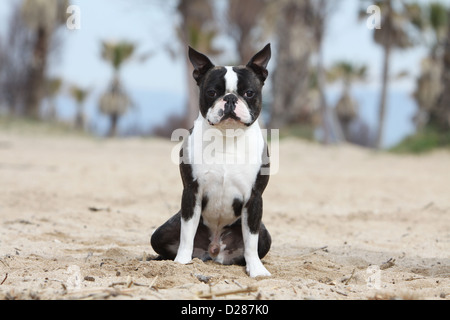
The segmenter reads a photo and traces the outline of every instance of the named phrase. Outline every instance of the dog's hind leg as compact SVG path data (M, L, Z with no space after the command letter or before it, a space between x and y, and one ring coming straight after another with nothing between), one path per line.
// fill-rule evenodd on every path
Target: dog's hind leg
M241 218L232 225L225 228L221 235L220 242L224 245L215 261L227 265L235 264L240 265L245 265L246 263L244 255L244 245L242 233ZM261 222L258 241L258 249L257 249L259 258L262 259L268 252L271 246L271 236L263 223Z
M151 237L151 245L154 250L159 256L156 260L174 260L177 254L180 242L181 220L181 212L179 212L173 216L153 233ZM203 260L207 260L210 259L208 254L209 236L209 229L203 224L201 218L194 241L194 245L193 258L199 258Z
M182 214L179 212L171 218L165 223L157 229L154 232L151 237L151 245L154 251L159 255L158 260L174 260L179 246L180 234L181 223L180 219Z

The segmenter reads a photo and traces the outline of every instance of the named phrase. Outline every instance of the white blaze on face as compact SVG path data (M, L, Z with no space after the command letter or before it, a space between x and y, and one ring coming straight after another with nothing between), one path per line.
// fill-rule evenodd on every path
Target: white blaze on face
M226 75L225 73L226 89L226 93L237 93L238 77L237 73L233 70L233 67L225 67L227 71Z
M235 94L238 98L235 109L236 116L240 118L241 122L246 123L250 123L252 120L248 107L245 101L239 96L237 92L238 82L238 77L237 73L233 69L233 67L225 67L227 71L225 75L225 83L226 89L225 96L229 94ZM206 117L210 124L216 125L220 123L224 113L226 101L221 98L217 100L217 101L213 107L209 109Z

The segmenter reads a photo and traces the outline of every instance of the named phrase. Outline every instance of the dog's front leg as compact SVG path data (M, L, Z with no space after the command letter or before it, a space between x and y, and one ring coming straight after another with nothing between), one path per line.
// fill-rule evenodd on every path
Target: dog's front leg
M182 203L181 218L180 243L175 261L185 265L191 261L194 247L194 241L201 215L201 198L195 189L187 187L183 192Z
M270 272L265 268L260 259L258 253L258 247L259 233L262 216L262 196L257 194L254 192L247 204L242 211L242 231L244 243L244 255L246 263L246 270L250 277L265 276L271 276Z

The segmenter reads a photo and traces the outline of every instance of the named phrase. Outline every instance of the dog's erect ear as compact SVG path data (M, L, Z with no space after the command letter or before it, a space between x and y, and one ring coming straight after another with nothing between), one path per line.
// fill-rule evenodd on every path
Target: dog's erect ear
M269 42L260 52L259 52L253 57L247 65L247 66L255 72L263 83L264 83L268 76L267 66L271 58L271 46Z
M203 77L210 69L214 67L209 58L203 54L197 51L190 47L189 48L189 58L194 68L193 76L197 83L199 85Z

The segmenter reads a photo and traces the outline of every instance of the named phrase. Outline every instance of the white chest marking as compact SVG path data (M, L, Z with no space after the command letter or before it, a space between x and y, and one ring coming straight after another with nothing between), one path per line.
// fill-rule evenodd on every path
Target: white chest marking
M252 189L258 173L261 167L264 142L260 128L257 122L247 129L241 131L239 136L224 136L220 130L210 127L205 120L200 116L196 122L188 144L190 161L193 171L193 178L197 180L199 185L199 196L208 198L207 205L202 214L204 223L213 231L219 232L224 227L234 222L237 218L234 211L233 202L237 199L245 205L251 195ZM202 143L201 148L198 143Z

